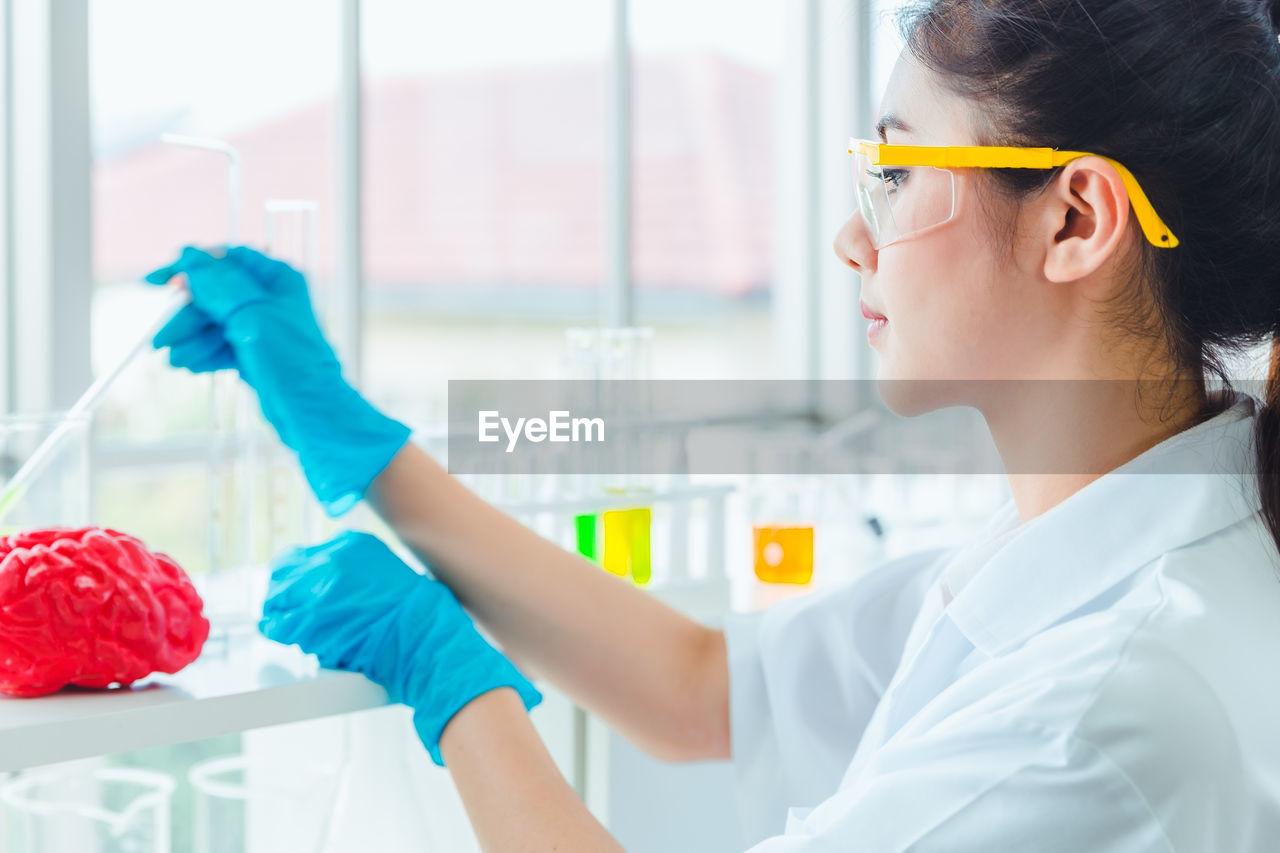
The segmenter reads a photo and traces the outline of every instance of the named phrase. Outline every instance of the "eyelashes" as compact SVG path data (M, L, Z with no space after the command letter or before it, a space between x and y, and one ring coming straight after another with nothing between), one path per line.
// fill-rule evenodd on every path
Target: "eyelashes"
M880 171L871 170L867 170L867 174L871 177L885 181L892 190L902 186L908 176L908 170L904 169L887 168Z

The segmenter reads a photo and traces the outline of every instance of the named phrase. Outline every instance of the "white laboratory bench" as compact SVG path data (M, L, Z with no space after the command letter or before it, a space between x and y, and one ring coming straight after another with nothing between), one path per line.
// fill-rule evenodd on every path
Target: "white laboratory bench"
M385 690L358 674L319 669L313 657L302 654L296 646L286 647L247 632L230 641L216 640L207 645L199 659L175 675L157 674L130 687L105 690L68 688L45 696L28 698L0 697L0 772L81 758L122 752L379 707L388 704Z
M45 696L24 698L0 696L0 772L99 755L111 754L387 706L386 690L359 674L318 668L315 658L294 647L269 641L248 627L227 637L216 631L197 660L176 674L155 674L131 686L106 690L69 687ZM684 603L678 590L655 590L655 595L693 609L713 608L729 591L702 584L689 586Z

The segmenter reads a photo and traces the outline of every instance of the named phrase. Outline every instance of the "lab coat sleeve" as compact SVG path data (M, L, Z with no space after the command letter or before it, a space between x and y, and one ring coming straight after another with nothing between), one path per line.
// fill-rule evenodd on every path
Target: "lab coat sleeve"
M908 633L928 589L952 549L938 547L888 561L845 586L788 599L762 612L727 614L724 626L729 663L731 747L738 803L748 844L767 837L782 829L789 807L816 805L836 788L877 702L896 668Z

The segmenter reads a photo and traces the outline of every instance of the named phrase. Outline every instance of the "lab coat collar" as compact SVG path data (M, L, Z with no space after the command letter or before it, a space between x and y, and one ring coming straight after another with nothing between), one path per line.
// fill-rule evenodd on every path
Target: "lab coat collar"
M989 656L1005 653L1094 599L1162 554L1234 524L1260 509L1252 431L1261 402L1238 389L1232 406L1211 419L1171 437L1082 488L1056 506L1025 523L1025 530L997 552L947 607L951 619L976 648ZM1016 510L1011 499L996 512L999 519L1016 521Z

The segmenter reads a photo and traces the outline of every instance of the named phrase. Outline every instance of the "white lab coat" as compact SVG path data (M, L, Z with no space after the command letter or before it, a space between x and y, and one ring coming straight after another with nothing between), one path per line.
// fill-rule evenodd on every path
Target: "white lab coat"
M1251 432L1260 401L1239 391L1233 407L1164 441L1025 524L989 555L982 546L1019 522L1010 500L971 543L892 559L846 586L785 601L765 611L726 617L733 763L753 853L873 851L1092 853L1278 851L1280 842L1280 555L1260 515ZM958 571L959 595L945 607L939 579L947 568L979 554L980 569ZM1178 459L1208 461L1203 473L1155 473Z

